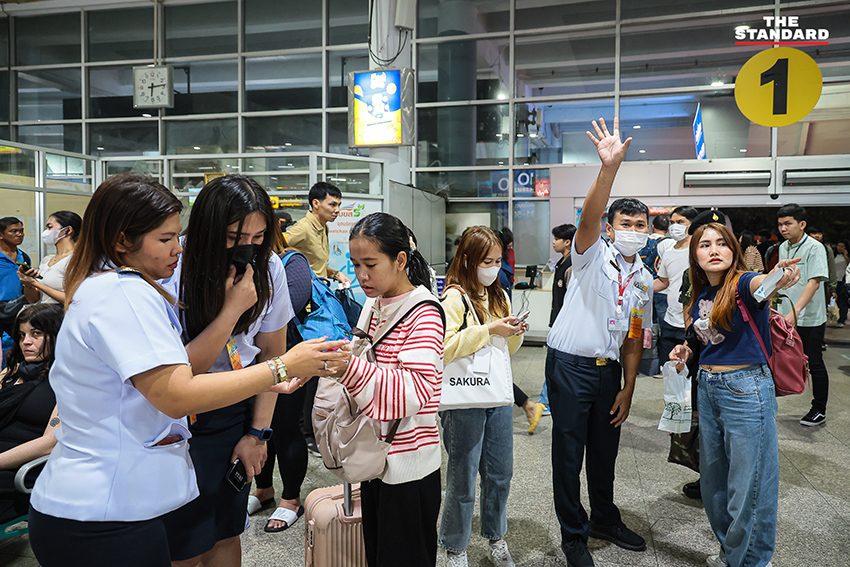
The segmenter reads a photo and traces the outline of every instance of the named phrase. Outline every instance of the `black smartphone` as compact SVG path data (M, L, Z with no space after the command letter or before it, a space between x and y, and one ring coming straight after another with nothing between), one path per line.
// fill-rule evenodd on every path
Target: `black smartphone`
M32 269L30 265L25 262L16 262L17 265L21 267L26 271L28 271Z
M243 489L247 483L247 475L245 467L241 460L237 458L230 466L226 474L226 480L237 492Z

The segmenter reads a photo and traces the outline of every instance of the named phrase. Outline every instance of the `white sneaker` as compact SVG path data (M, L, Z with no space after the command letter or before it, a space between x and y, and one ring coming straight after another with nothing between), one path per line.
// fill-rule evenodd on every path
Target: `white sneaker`
M709 567L728 567L728 564L722 559L721 559L719 555L713 555L708 557L706 561ZM768 562L765 567L772 567L772 562Z
M490 542L489 547L489 555L491 560L495 567L516 567L516 566L508 550L507 544L503 538L495 542Z
M468 567L468 560L467 553L465 550L457 554L447 552L447 567Z

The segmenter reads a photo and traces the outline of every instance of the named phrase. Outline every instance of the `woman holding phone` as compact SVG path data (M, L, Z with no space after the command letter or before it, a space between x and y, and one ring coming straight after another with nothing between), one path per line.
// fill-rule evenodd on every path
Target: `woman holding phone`
M172 276L182 249L179 242L181 201L152 178L125 173L102 182L86 208L81 236L66 275L66 315L56 343L56 359L49 376L63 425L56 447L34 487L29 518L31 546L41 565L69 567L119 564L142 567L170 567L168 541L162 516L197 497L198 491L194 469L189 454L186 416L225 407L270 389L284 394L299 388L308 376L333 374L327 366L349 358L345 351L325 352L346 343L308 341L266 363L236 371L194 376L180 338L180 322L173 298L154 281Z

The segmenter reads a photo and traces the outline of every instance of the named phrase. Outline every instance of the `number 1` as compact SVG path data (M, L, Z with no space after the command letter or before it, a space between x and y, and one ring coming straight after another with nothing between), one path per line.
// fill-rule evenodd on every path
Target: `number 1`
M773 115L783 115L787 114L788 87L788 58L783 58L777 60L772 67L762 73L760 77L762 86L773 82Z

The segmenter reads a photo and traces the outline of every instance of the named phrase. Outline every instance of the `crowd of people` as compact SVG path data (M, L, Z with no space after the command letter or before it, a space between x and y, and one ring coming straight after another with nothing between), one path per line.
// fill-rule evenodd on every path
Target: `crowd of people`
M514 469L511 401L441 407L445 368L467 360L496 379L495 361L510 361L529 326L511 307L512 234L477 225L463 232L439 304L422 302L386 331L410 297L435 293L433 275L409 228L387 212L361 218L349 232L350 257L357 280L368 300L366 334L388 333L374 349L375 360L352 355L348 341L301 338L294 323L303 319L314 275L349 284L348 276L329 267L328 225L336 219L343 196L337 187L319 182L310 190L308 215L297 223L276 216L266 191L252 178L235 174L210 180L196 197L185 231L179 222L183 204L161 184L143 176L124 174L107 179L95 192L82 218L66 210L50 214L41 240L57 250L35 267L21 248L24 224L12 216L0 220L0 300L27 302L4 337L5 367L0 377L0 418L0 521L29 513L30 541L38 561L46 567L88 565L175 566L240 565L246 516L274 506L264 530L273 533L291 528L305 512L300 498L310 449L317 450L310 417L319 376L337 380L390 442L384 474L361 484L363 545L369 566L434 565L441 546L451 567L467 567L478 481L481 535L488 540L490 560L498 567L514 566L508 547L507 501ZM821 232L807 226L806 211L793 203L778 210L777 225L784 242L771 244L768 232L734 234L724 213L679 206L669 217L651 218L646 204L628 197L609 204L610 192L632 138L622 141L616 117L610 130L601 118L587 134L603 164L586 197L579 225L558 225L552 232L556 264L542 394L535 404L515 386L512 400L525 409L531 434L545 413L552 413L552 493L568 566L593 566L587 538L604 539L635 553L646 549L646 539L625 525L615 501L615 469L621 430L629 415L641 359L655 320L660 328L657 357L690 368L699 413L701 478L698 487L719 551L706 559L711 567L765 567L775 548L778 494L777 408L768 356L746 321L752 318L762 339L769 345L768 308L778 290L777 307L798 329L811 365L814 399L802 425L824 424L829 382L822 356L824 326L832 297L847 316L848 293L828 283L848 267L848 243L840 241L830 261ZM10 474L24 462L51 454L29 500L12 488ZM765 297L756 294L768 274L781 274L776 289ZM236 463L244 467L245 485L227 482ZM272 479L276 459L284 490L276 501ZM585 469L590 511L581 501L581 472ZM448 454L445 484L441 478L441 446Z

